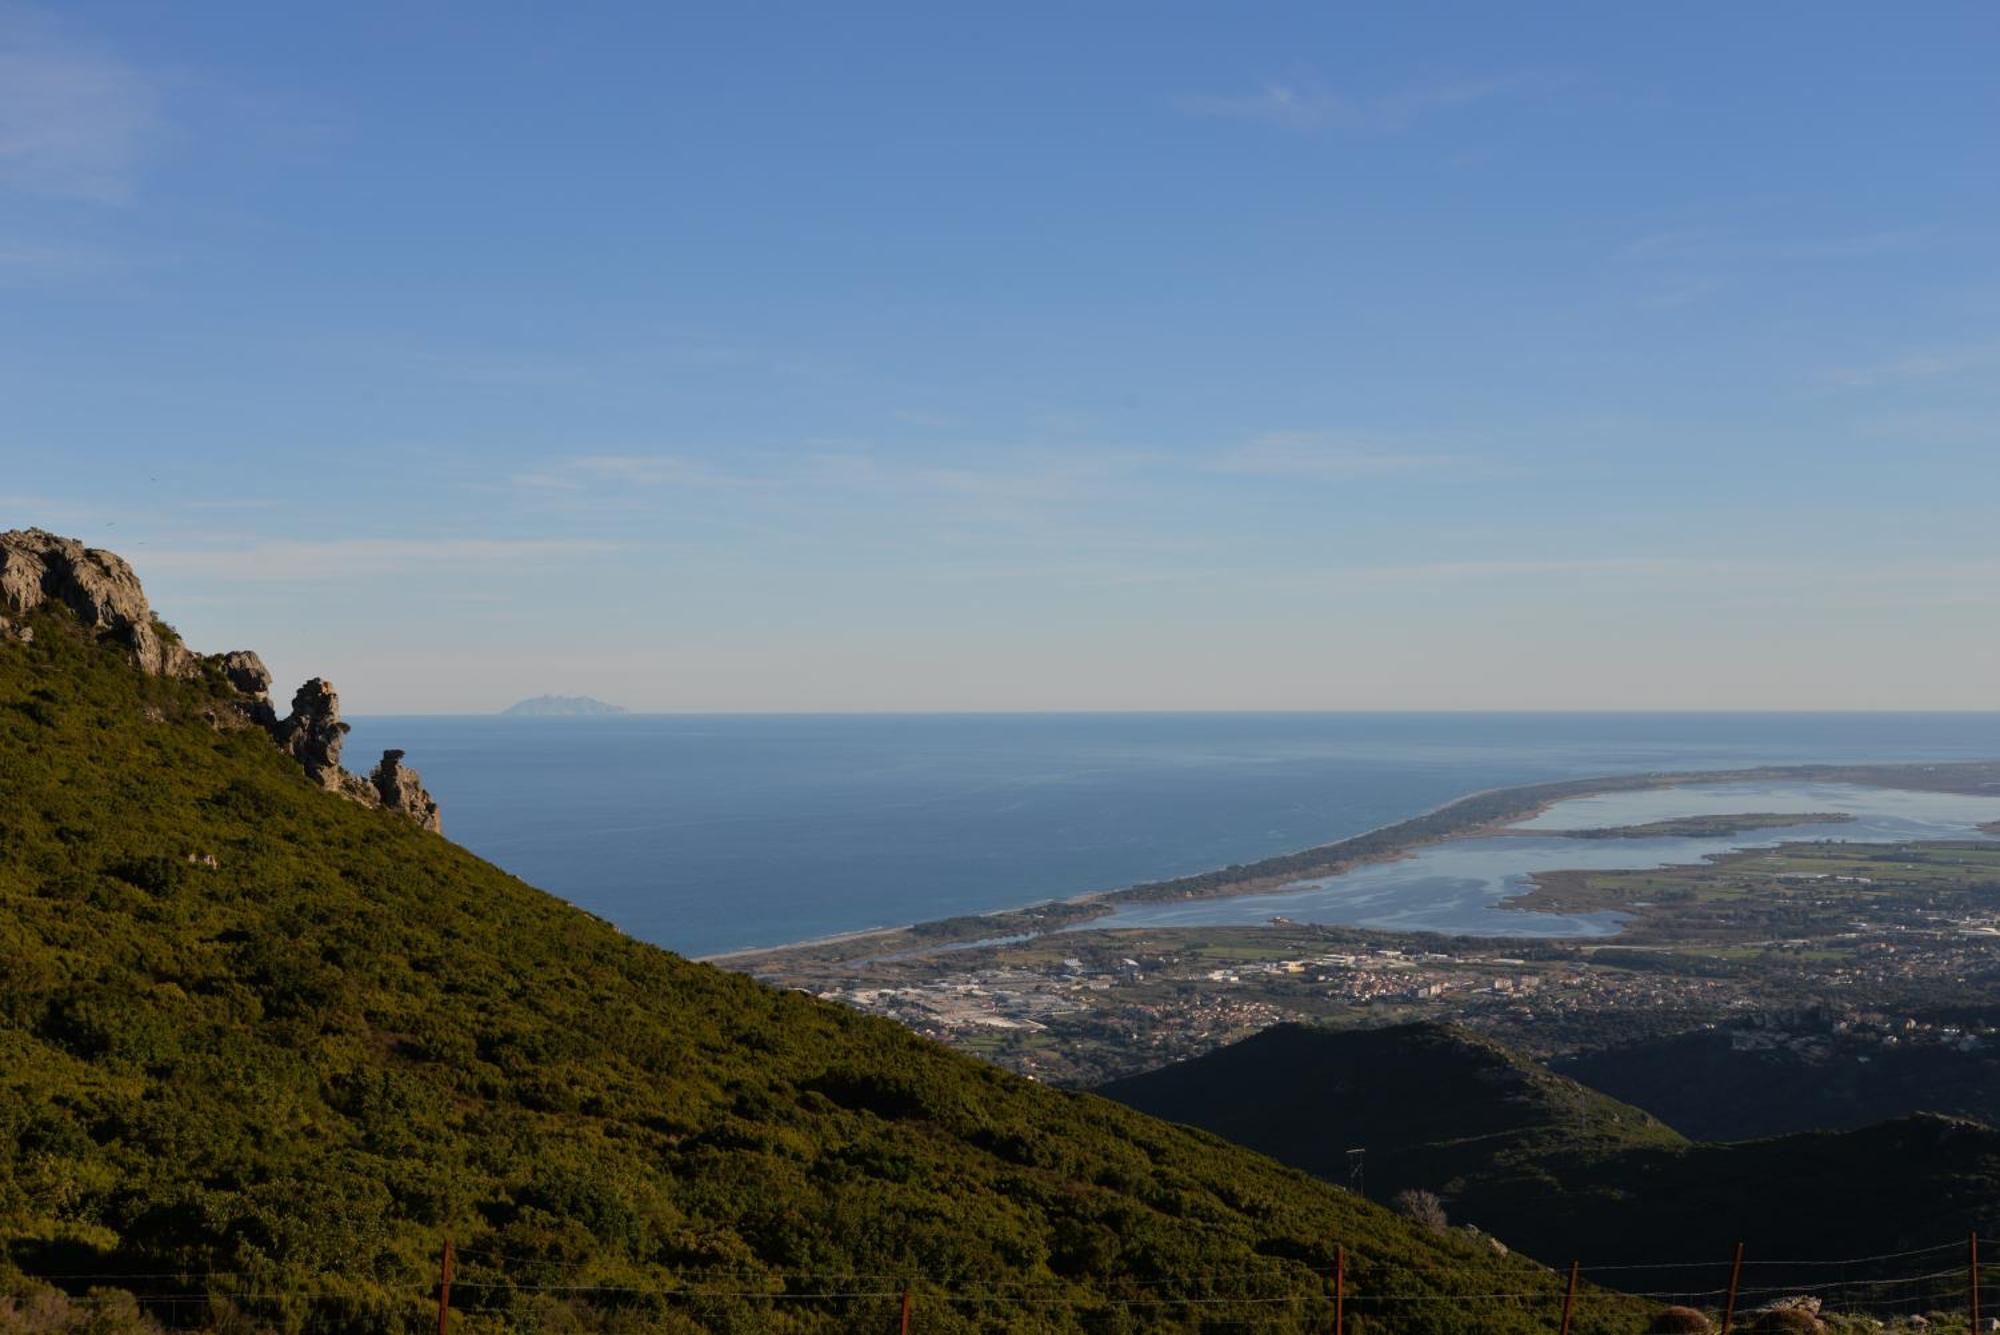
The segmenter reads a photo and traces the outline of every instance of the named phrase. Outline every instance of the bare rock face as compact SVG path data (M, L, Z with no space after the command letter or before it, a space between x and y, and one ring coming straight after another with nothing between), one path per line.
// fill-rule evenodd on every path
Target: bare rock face
M209 661L215 664L232 686L242 694L253 696L266 696L273 681L272 674L254 651L238 650L211 656Z
M203 661L218 671L241 698L236 707L251 722L275 734L278 726L277 714L268 696L272 675L254 651L238 650L205 657Z
M350 726L339 718L339 695L325 678L314 678L304 683L294 695L290 714L269 729L280 747L299 761L309 778L324 789L369 806L380 806L406 816L421 827L435 832L442 828L438 804L423 787L415 771L401 765L402 750L385 751L381 762L366 780L342 768L340 757Z
M338 695L328 681L316 677L303 684L293 696L291 714L274 726L273 736L280 747L299 761L309 777L321 786L333 791L341 791L343 771L338 760L349 726L340 720Z
M404 814L426 830L441 832L441 818L438 804L424 788L417 772L401 764L405 751L398 749L384 750L381 761L368 777L384 808Z
M237 697L205 712L212 727L243 728L246 721L268 733L282 750L297 759L310 779L322 788L361 803L397 811L429 831L440 829L439 809L414 771L401 765L402 751L391 750L367 780L343 770L339 757L350 726L340 720L338 693L322 678L309 679L293 697L290 714L279 720L268 694L273 677L257 654L243 649L204 657L190 652L172 630L154 616L135 573L120 556L38 529L0 531L0 641L32 641L32 628L19 620L47 605L67 609L86 630L129 647L138 668L150 674L225 683Z
M85 627L129 645L140 668L153 675L192 675L197 659L154 617L136 575L120 556L38 529L0 532L0 605L19 616L51 603L67 607Z

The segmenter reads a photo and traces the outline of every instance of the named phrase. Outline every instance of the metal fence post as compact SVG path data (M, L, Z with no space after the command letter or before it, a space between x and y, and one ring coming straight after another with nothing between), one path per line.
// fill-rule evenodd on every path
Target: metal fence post
M1975 1333L1979 1332L1981 1317L1980 1291L1979 1239L1976 1230L1969 1234L1970 1322L1971 1328Z
M1344 1335L1344 1297L1346 1260L1344 1245L1337 1245L1335 1261L1335 1285L1334 1300L1335 1306L1334 1335Z
M1732 1325L1738 1294L1744 1250L1744 1245L1739 1241L1734 1248L1725 1308L1721 1328L1721 1335L1729 1335Z
M438 1335L448 1335L450 1289L454 1270L454 1253L451 1240L447 1234L442 1247L438 1311Z

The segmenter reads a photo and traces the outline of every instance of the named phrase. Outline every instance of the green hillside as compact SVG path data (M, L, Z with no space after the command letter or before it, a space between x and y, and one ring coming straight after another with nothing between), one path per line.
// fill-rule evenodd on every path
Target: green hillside
M1764 1140L1554 1156L1545 1163L1564 1189L1560 1197L1491 1196L1488 1210L1519 1222L1523 1247L1548 1255L1581 1254L1609 1263L1724 1255L1739 1240L1766 1258L1861 1256L1923 1247L2000 1225L2000 1131L1978 1122L1921 1114L1852 1131L1807 1133Z
M1412 1025L1366 1032L1280 1027L1193 1061L1107 1085L1102 1092L1160 1116L1203 1127L1331 1180L1348 1181L1347 1148L1367 1147L1367 1190L1378 1199L1407 1188L1437 1192L1451 1218L1475 1224L1548 1261L1642 1264L1724 1256L1738 1240L1769 1260L1869 1255L1938 1243L2000 1222L2000 1132L1980 1123L1934 1116L1911 1117L1857 1130L1723 1144L1691 1144L1651 1117L1483 1039L1445 1026Z
M1812 1130L1843 1130L1926 1111L1971 1118L1992 1118L2000 1108L2000 1052L1989 1045L1965 1046L1949 1042L1884 1044L1865 1038L1845 1038L1814 1024L1812 1044L1737 1041L1765 1037L1749 1027L1705 1029L1567 1056L1552 1063L1556 1070L1646 1108L1697 1139L1718 1140L1776 1136ZM1980 1022L1992 1023L1991 1008L1985 1008ZM1955 1016L1947 1011L1938 1023L1950 1023Z
M1546 1183L1542 1162L1552 1153L1682 1144L1681 1137L1648 1114L1580 1085L1469 1031L1442 1024L1416 1023L1365 1030L1339 1030L1283 1024L1194 1060L1109 1083L1098 1092L1146 1112L1206 1129L1333 1181L1352 1180L1355 1150L1363 1150L1369 1195L1384 1200L1405 1189L1429 1190L1456 1199L1469 1188L1525 1179Z
M117 1329L133 1324L124 1290L179 1328L375 1331L433 1328L438 1252L448 1234L460 1251L453 1330L886 1331L907 1285L921 1330L1323 1330L1334 1246L1348 1247L1356 1331L1544 1330L1555 1277L1464 1232L1431 1233L1262 1157L1096 1097L1039 1087L874 1020L641 945L394 814L325 792L234 711L232 688L213 670L190 681L140 674L127 651L44 609L0 640L0 1329ZM1639 1330L1637 1309L1602 1299L1586 1308L1580 1331ZM1459 1305L1445 1294L1537 1295Z

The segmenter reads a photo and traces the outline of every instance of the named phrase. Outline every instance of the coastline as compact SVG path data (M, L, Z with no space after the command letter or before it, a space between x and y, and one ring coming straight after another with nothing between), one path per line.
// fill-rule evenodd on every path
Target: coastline
M1074 895L975 914L856 929L773 946L749 947L692 957L698 962L720 965L743 958L804 952L864 940L891 937L969 918L1004 927L1003 919L1055 906L1087 906L1114 901L1115 897L1156 885L1174 884L1183 877L1165 882L1142 882L1114 888L1085 891ZM1462 803L1537 785L1514 785L1479 790L1455 797L1412 816L1370 828L1344 839L1248 864L1229 864L1247 869L1275 860L1342 846L1346 842L1379 836L1416 821L1436 816ZM1369 862L1387 862L1405 855L1422 843L1413 841L1390 855L1368 858ZM1255 893L1259 887L1247 885L1231 893ZM1551 799L1529 815L1537 814L1558 799ZM1215 875L1229 867L1190 876ZM1462 835L1469 836L1481 832L1468 828ZM1352 865L1366 865L1360 859Z
M1417 849L1442 842L1490 834L1540 814L1561 801L1606 793L1736 782L1783 780L1856 783L1864 786L1989 794L2000 790L2000 761L1790 765L1702 771L1651 771L1489 788L1468 793L1412 816L1321 845L1166 880L1138 883L982 913L843 932L783 945L749 948L695 957L702 963L754 972L760 962L847 961L915 950L960 949L995 937L1032 936L1070 929L1114 913L1119 904L1248 895L1401 859ZM846 948L870 942L866 951Z

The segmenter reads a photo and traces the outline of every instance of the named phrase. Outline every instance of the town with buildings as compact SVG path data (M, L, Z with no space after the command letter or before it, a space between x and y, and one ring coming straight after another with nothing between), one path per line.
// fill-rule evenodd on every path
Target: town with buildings
M2000 861L1991 849L1939 843L1898 848L1895 872L1858 873L1852 866L1880 852L1849 845L1767 850L1664 873L1595 873L1558 893L1600 904L1644 892L1669 908L1643 908L1620 937L1575 941L1401 935L1281 921L1260 927L1060 932L1007 943L762 968L762 976L871 1012L1043 1080L1082 1085L1200 1054L1281 1021L1370 1026L1419 1019L1447 1020L1489 1033L1530 1053L1553 1056L1759 1017L1822 1016L1787 1038L1750 1024L1744 1043L1978 1043L1991 1029L1915 1018L1941 1005L2000 1001ZM1688 882L1686 896L1660 893L1663 874ZM1699 915L1673 912L1676 905L1702 904ZM1643 878L1639 889L1621 889L1620 879Z

